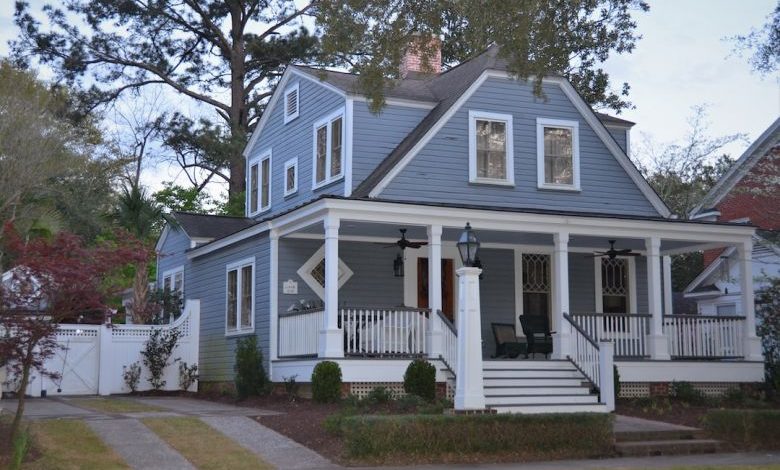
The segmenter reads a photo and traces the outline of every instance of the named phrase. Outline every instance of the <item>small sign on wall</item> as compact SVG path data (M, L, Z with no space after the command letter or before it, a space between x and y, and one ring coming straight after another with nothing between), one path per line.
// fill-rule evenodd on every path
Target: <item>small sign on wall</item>
M283 294L288 294L293 295L298 294L298 283L291 279L284 282L283 283Z

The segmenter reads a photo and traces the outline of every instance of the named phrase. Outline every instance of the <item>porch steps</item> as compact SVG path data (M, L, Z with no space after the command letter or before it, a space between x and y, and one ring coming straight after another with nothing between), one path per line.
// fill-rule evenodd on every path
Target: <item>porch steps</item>
M635 432L615 432L616 441L615 448L617 453L622 456L635 456L633 457L668 455L686 455L691 454L714 453L720 451L722 443L716 440L705 438L702 431L698 429L684 430L647 431Z

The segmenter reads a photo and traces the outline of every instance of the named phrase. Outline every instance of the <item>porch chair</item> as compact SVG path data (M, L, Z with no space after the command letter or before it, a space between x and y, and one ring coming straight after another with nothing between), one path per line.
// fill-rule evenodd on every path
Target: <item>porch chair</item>
M527 359L529 354L542 353L547 359L552 351L552 333L550 330L549 321L547 315L536 315L530 314L519 316L520 323L527 342L527 348L525 358Z
M526 344L519 342L516 335L515 326L511 324L499 323L491 323L491 326L495 341L496 347L494 358L504 357L515 358L520 354L525 352Z

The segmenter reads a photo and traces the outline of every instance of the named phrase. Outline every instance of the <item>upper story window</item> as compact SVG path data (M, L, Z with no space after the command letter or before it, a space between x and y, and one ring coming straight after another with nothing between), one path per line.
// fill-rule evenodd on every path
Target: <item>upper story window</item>
M293 120L299 116L299 87L298 83L296 83L285 90L284 101L284 120L285 124Z
M239 334L253 331L254 327L254 269L255 259L252 257L227 265L226 270L227 279L226 286L226 334Z
M580 190L579 167L579 144L578 121L571 121L537 118L537 165L538 187L547 189Z
M298 186L298 159L294 158L287 161L284 166L284 185L285 183L284 195L288 196L297 192Z
M169 292L178 294L180 297L183 293L184 269L182 265L175 268L164 272L163 275L163 290Z
M514 185L513 145L512 116L507 114L501 114L473 111L469 111L469 182L476 183L507 185Z
M343 157L344 127L343 123L344 117L343 109L314 124L314 169L313 188L317 188L335 181L343 176Z
M269 150L261 155L257 160L250 161L249 172L249 184L248 199L249 215L251 215L268 210L271 204L271 185L270 181L271 173L271 151Z

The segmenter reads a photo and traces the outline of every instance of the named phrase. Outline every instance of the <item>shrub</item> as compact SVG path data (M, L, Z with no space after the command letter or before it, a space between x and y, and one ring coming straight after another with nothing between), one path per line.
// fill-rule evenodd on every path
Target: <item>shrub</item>
M772 450L780 449L780 410L742 410L725 409L721 410L710 410L705 416L703 422L705 429L711 437L732 443L744 449L755 450L759 449Z
M235 379L236 391L239 399L244 399L250 396L258 396L263 395L267 392L269 381L263 363L263 358L261 350L258 347L256 336L250 336L238 340L236 348L236 356L235 369L236 375Z
M619 398L620 394L621 387L619 370L618 369L617 365L613 365L613 379L614 393L614 397L615 399Z
M142 370L140 365L137 361L127 366L123 366L123 379L126 385L131 393L136 393L141 376Z
M284 386L287 397L290 402L294 402L298 397L298 393L299 385L296 380L298 375L294 375L289 377L284 377Z
M613 450L612 417L607 414L582 414L517 415L438 415L351 416L341 417L338 421L339 433L343 436L348 457L364 462L379 463L386 461L398 462L447 461L462 459L469 461L480 458L496 459L509 458L516 460L566 458L590 458L610 455Z
M321 403L325 403L338 401L341 396L342 376L341 369L337 363L330 361L324 361L317 364L314 369L312 375L312 393L314 401Z
M379 386L372 389L368 394L365 399L368 402L374 404L384 404L393 401L395 397L392 391L383 386Z
M436 373L435 366L424 360L416 359L410 363L404 375L404 389L406 393L416 395L429 401L433 401L435 397L435 375Z
M186 362L181 362L179 365L179 383L180 389L184 391L188 391L198 378L198 368L197 364L188 365Z
M175 347L181 334L180 330L174 329L164 330L160 328L154 328L141 353L144 365L149 369L149 382L154 390L160 390L167 384L163 377L164 371L167 366L171 364L169 361ZM172 362L179 361L177 359Z
M691 383L682 381L680 382L671 382L670 395L674 398L685 403L694 405L701 404L705 404L708 400L706 396L700 391L694 387Z

